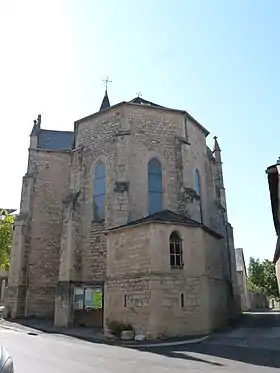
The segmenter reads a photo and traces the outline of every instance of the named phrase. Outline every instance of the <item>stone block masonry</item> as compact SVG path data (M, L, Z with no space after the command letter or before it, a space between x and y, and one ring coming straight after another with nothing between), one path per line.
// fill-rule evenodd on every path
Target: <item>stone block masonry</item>
M230 283L234 292L233 259L232 254L234 246L232 231L227 218L220 149L216 139L213 153L206 145L207 130L186 112L165 108L139 98L110 107L108 96L100 111L75 122L73 132L40 130L41 116L35 124L31 134L28 169L23 181L20 213L15 226L6 309L14 316L33 316L53 318L56 325L65 326L73 324L77 318L86 325L103 325L102 318L104 309L104 320L116 318L120 321L132 323L137 330L153 336L206 333L227 319L227 310L232 307L229 297ZM90 292L84 293L82 289L96 286L105 289L103 307L88 313L84 308L91 308ZM157 214L151 214L155 209L151 202L155 192L157 197ZM148 164L158 164L156 173L148 171ZM102 176L96 174L102 168Z

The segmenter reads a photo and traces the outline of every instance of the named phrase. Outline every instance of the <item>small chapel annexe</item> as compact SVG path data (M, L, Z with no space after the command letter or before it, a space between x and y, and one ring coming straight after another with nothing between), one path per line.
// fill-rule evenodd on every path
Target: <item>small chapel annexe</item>
M132 324L135 329L152 337L203 334L227 323L238 311L233 231L228 219L220 148L216 137L213 151L206 146L207 130L185 111L164 107L139 97L110 106L107 89L99 111L74 123L74 132L41 129L41 115L34 123L30 138L28 168L23 180L20 212L16 219L7 294L5 301L5 314L12 318L33 316L52 319L56 326L80 325L106 328L109 321L119 321Z

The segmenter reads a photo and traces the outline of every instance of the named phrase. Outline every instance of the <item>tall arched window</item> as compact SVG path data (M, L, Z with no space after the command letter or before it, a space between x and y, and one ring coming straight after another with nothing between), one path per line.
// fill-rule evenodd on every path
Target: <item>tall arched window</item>
M175 232L172 232L169 239L170 257L170 264L171 268L183 268L183 256L182 245L182 241L178 233L174 231Z
M197 194L198 195L200 196L201 195L201 191L200 176L198 169L195 170L194 181L194 189Z
M162 170L161 163L155 158L154 158L149 161L148 166L148 198L149 214L153 214L154 213L162 210L163 208L163 199L162 176Z
M94 218L98 220L103 220L105 217L105 212L106 190L106 170L105 165L101 162L100 162L96 165L95 169L94 178Z

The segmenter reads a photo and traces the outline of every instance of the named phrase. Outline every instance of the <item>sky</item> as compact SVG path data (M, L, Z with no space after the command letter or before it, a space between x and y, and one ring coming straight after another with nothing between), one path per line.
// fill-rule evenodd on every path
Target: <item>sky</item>
M108 75L112 81L108 89L111 103L132 99L140 91L145 99L170 107L186 110L211 132L206 142L212 148L214 135L218 136L222 154L229 220L234 227L235 247L243 247L246 260L251 256L272 259L276 241L271 212L267 178L265 171L268 166L275 163L280 153L280 145L277 138L280 104L280 49L279 45L280 29L280 2L276 0L147 0L24 0L0 0L0 114L1 162L0 207L19 209L22 178L26 171L31 128L38 114L42 114L42 128L72 130L74 121L98 110L104 93L103 79Z

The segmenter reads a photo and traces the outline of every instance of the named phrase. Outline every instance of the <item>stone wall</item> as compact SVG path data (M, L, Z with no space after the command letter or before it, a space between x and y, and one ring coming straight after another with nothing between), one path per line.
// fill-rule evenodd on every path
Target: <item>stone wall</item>
M250 298L247 285L247 279L246 275L244 271L237 271L237 278L238 292L240 296L240 307L243 312L247 311L251 309Z
M100 160L107 165L107 212L106 223L107 227L117 226L144 216L148 215L148 195L147 191L148 179L147 168L149 160L154 157L158 158L161 162L163 171L163 190L164 208L186 214L196 220L200 220L200 207L185 189L194 189L194 181L195 169L199 170L201 181L201 197L204 220L206 224L210 225L217 207L213 202L215 198L214 171L214 157L209 155L209 150L206 146L206 138L207 132L202 129L182 112L145 107L141 105L124 104L108 111L95 114L76 123L77 138L76 147L83 147L84 195L85 211L90 221L92 217L92 184L94 165ZM129 182L128 190L121 191L115 186L119 182Z
M127 275L116 278L109 278L105 285L105 304L104 315L105 329L110 321L120 321L128 324L132 324L135 329L146 333L150 333L150 319L153 315L152 306L152 301L151 278L147 275L141 276L137 275L131 276Z
M185 215L225 233L225 220L221 219L225 205L221 163L217 163L211 152L206 146L207 131L184 112L135 104L125 103L75 122L75 148L73 152L60 152L34 149L37 145L35 136L31 137L31 146L27 173L23 181L20 223L16 224L14 248L11 253L16 257L11 267L10 298L18 301L10 305L16 314L51 316L54 310L54 294L56 288L56 309L61 311L59 319L71 317L67 310L71 305L71 282L103 284L106 280L106 269L108 278L107 288L112 297L106 298L111 305L119 299L116 290L121 282L121 289L137 287L144 289L140 299L148 306L143 307L143 318L148 307L156 310L161 286L170 286L175 314L179 294L176 287L188 289L189 294L195 294L208 304L208 308L201 304L201 313L213 314L212 309L216 307L215 295L210 301L204 294L212 294L207 281L201 286L195 285L201 276L220 282L221 265L227 265L224 257L220 263L220 243L209 241L200 228L185 228L181 231L184 247L184 269L175 281L169 267L169 234L178 227L168 224L159 226L151 225L140 229L135 237L129 230L119 233L112 250L107 253L107 247L112 247L111 239L116 233L106 234L106 230L148 215L148 163L153 156L160 160L163 173L163 207ZM106 206L105 219L101 221L96 220L93 202L95 167L99 161L104 163L106 170ZM159 332L163 324L156 326L157 315L150 312L149 323L154 333ZM201 185L201 196L195 195L194 175L197 168L199 172ZM187 307L178 318L178 326L183 314L189 312ZM203 321L192 324L207 328ZM127 294L126 302L130 303L134 298ZM124 296L123 291L120 295L121 305Z
M130 229L126 229L121 232L114 232L108 233L107 240L107 281L105 285L105 298L104 302L105 306L104 313L105 326L108 321L116 320L128 323L132 323L136 329L148 332L149 328L149 320L151 312L151 289L149 272L151 268L150 241L150 237L152 233L152 228L148 225L143 225L139 230Z
M133 104L125 104L103 112L95 114L76 122L76 147L81 149L82 165L80 173L80 180L79 214L84 217L80 229L80 244L82 255L82 281L94 280L103 281L105 277L106 265L106 240L102 232L107 228L119 226L128 222L148 215L148 176L147 169L149 160L154 157L158 158L162 164L163 176L163 192L164 208L185 214L196 220L201 221L200 207L203 211L203 219L206 224L211 225L215 214L219 212L219 206L215 203L214 159L206 145L206 138L207 132L200 127L183 112L159 109ZM104 222L94 221L93 200L93 184L95 167L98 161L102 161L106 167L107 186L106 205L106 216ZM201 181L201 200L189 196L189 190L194 190L194 177L196 168L199 170ZM121 183L125 188L120 187Z
M94 281L101 282L105 282L106 270L106 239L104 233L106 226L111 226L113 217L118 218L114 212L114 184L116 177L117 135L123 115L123 111L119 109L91 116L86 120L76 123L76 147L80 149L81 157L81 168L78 182L80 193L78 204L79 216L83 216L83 219L79 221L80 227L78 228L80 240L76 247L79 247L81 254L81 282L87 282ZM105 221L95 221L94 216L93 195L95 167L99 161L104 162L106 169L106 204ZM119 209L115 208L116 211L120 211L120 216L123 212ZM75 167L72 172L75 172Z
M56 284L58 280L60 253L63 207L63 201L67 197L69 186L71 156L71 152L63 152L39 150L30 150L29 168L34 170L34 180L30 213L29 246L29 253L27 266L28 270L26 282L27 287L25 316L31 315L51 317L54 312L54 297Z
M205 232L204 231L203 236L204 247L206 258L205 260L206 264L205 271L207 278L207 282L209 322L210 324L209 329L214 330L226 324L228 320L228 293L227 278L225 275L225 264L226 257L224 253L227 249L224 239L220 239Z
M249 290L249 295L251 310L255 311L258 310L264 310L269 308L269 304L268 299L264 294L257 293L250 291Z
M105 324L109 320L116 320L132 324L135 328L149 334L153 337L208 333L212 329L225 324L227 320L226 297L226 284L222 275L221 247L218 238L211 236L200 228L160 223L151 223L107 232L107 282L105 286ZM169 236L175 230L182 236L184 269L171 269L169 251ZM183 296L183 306L180 300Z
M25 312L26 288L26 265L27 251L25 245L25 236L24 234L26 230L24 222L17 217L14 227L13 242L10 257L10 267L8 281L8 287L6 291L5 298L5 316L14 318L18 316L24 316Z
M167 274L163 274L157 278L153 285L154 305L154 317L153 324L151 324L153 332L158 336L175 336L198 335L208 333L210 322L207 312L208 306L207 280L205 276L188 276L185 272L175 271Z
M237 280L236 262L235 251L234 237L233 228L230 223L226 222L226 235L227 243L226 241L228 255L227 259L230 265L229 270L230 293L229 310L229 314L230 318L235 318L239 314L241 309Z
M207 280L207 284L208 300L209 300L208 307L208 313L207 317L209 322L209 331L213 331L227 325L229 319L228 300L228 291L227 282L223 279L213 277L209 278L208 276Z

